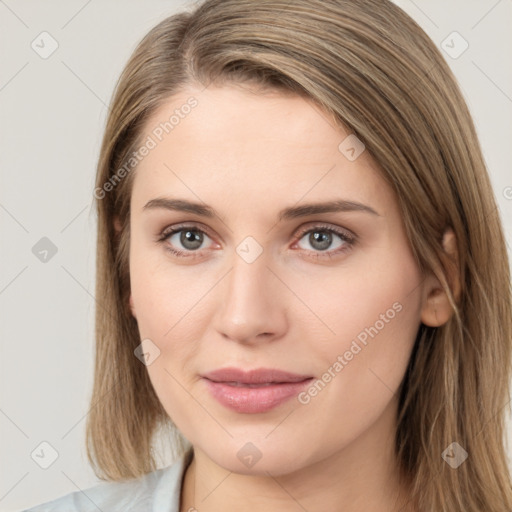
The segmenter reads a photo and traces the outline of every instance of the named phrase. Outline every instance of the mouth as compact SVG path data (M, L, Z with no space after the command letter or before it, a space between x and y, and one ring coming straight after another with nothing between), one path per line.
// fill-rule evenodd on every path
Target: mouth
M265 387L277 384L284 384L284 382L268 382L257 384L248 383L242 382L223 382L224 384L236 387L256 388ZM214 382L216 381L211 381Z
M214 382L220 382L244 385L248 386L253 384L257 385L300 382L313 377L310 375L298 374L278 369L264 368L260 368L247 371L238 368L231 367L214 370L200 376Z
M301 375L280 370L263 368L249 371L245 371L235 368L225 368L210 372L201 376L213 397L225 407L236 412L253 414L266 412L277 407L298 394L314 378L309 375Z

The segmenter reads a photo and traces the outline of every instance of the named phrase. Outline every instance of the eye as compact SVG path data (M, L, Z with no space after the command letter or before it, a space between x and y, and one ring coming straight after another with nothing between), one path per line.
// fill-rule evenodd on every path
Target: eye
M317 225L305 230L300 233L298 242L299 246L301 241L305 239L305 248L303 245L301 248L309 252L313 251L313 257L317 258L322 257L332 257L332 256L349 250L355 244L355 236L341 229L323 225ZM335 243L334 248L332 243Z
M165 248L175 255L182 257L195 257L198 251L206 238L211 240L204 230L200 229L196 226L184 226L182 225L164 230L161 234L158 239L159 242L165 243Z
M316 258L331 258L336 255L350 250L356 241L356 236L347 231L327 225L316 225L307 229L303 229L298 235L296 244L311 257ZM211 240L205 230L200 228L196 225L179 225L164 230L157 239L157 241L164 244L165 249L169 251L174 255L179 257L192 258L200 256L201 249L206 239ZM300 245L304 239L306 247Z

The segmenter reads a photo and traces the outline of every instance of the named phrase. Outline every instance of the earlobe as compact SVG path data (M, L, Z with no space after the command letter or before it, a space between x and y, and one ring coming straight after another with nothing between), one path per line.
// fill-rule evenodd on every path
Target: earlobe
M435 327L443 325L451 318L453 311L446 294L442 288L436 287L430 291L427 297L422 310L421 319L422 323L428 326Z
M421 322L428 326L437 327L443 325L450 319L454 312L448 297L437 278L432 274L426 278L424 289L425 293L423 306L421 314ZM456 240L453 230L449 227L445 232L443 238L443 246L445 253L443 258L447 272L447 278L455 303L459 301L461 289L458 270L458 252Z
M130 294L129 302L129 306L132 314L134 318L136 318L136 314L134 305L132 295Z
M118 216L114 216L113 222L115 230L119 233L122 229L122 225Z

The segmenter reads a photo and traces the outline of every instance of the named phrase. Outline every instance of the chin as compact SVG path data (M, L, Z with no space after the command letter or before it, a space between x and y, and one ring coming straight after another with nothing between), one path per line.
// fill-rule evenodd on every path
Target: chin
M255 442L230 440L227 446L219 443L219 450L203 450L208 457L214 462L228 471L239 474L268 476L269 472L272 476L278 476L291 473L303 467L307 462L305 453L301 449L299 457L299 451L296 446L285 447L281 445L275 446L268 442L264 443Z

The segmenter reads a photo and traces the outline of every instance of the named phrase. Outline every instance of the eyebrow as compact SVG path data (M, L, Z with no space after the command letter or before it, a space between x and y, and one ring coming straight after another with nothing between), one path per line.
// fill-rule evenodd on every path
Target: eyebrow
M336 212L354 212L352 211L367 213L377 216L382 216L370 206L357 202L340 199L326 202L309 203L298 206L287 207L279 212L278 217L279 221L288 220L318 214ZM155 209L163 209L191 213L209 218L220 217L214 208L204 204L182 199L167 198L162 197L149 200L143 208L143 211Z

